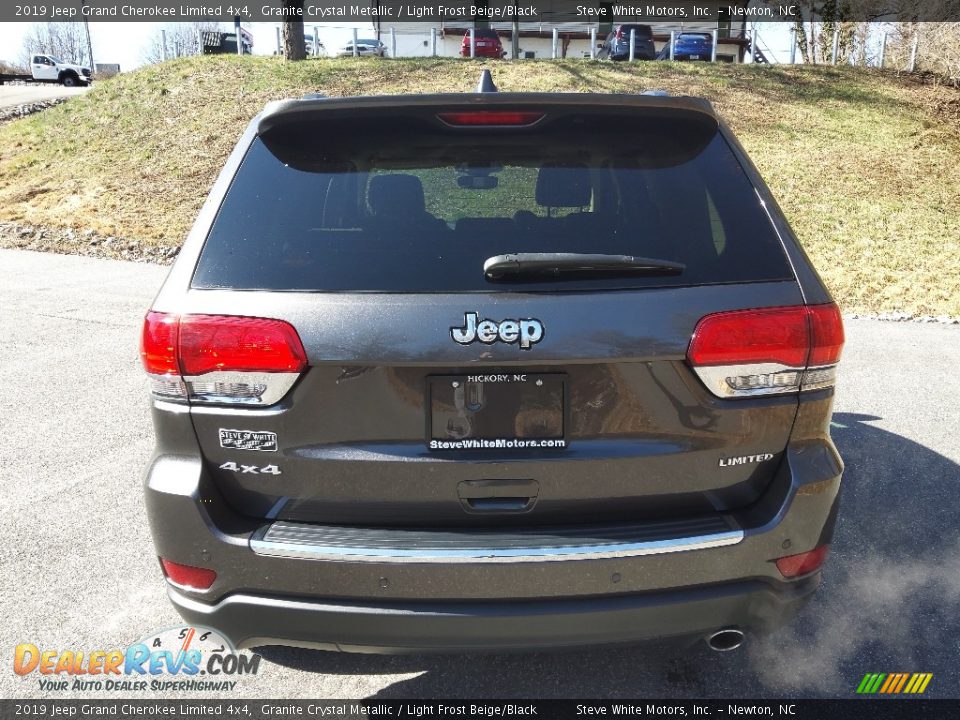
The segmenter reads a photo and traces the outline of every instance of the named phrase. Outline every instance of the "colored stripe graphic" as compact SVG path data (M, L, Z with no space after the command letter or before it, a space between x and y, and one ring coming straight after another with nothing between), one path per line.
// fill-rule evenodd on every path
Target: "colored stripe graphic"
M856 689L856 694L920 694L924 693L932 678L932 673L866 673Z
M896 687L891 692L900 693L908 679L908 675L906 673L902 673L901 678Z
M889 693L891 686L896 684L900 677L898 673L889 674L886 680L881 687L879 691L881 693Z

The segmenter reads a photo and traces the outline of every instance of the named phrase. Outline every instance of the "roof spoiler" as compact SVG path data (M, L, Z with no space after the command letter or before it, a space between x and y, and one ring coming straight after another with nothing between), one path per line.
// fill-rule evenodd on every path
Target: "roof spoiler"
M548 110L561 107L568 111L581 104L584 109L655 108L700 121L715 128L720 122L711 102L701 98L657 95L593 93L523 93L484 91L472 93L457 93L430 95L405 95L361 96L317 99L311 98L272 101L266 105L257 122L258 134L262 135L285 125L324 117L387 109L395 111L415 113L428 108L441 108L447 111L474 111L482 109L514 109L518 107Z

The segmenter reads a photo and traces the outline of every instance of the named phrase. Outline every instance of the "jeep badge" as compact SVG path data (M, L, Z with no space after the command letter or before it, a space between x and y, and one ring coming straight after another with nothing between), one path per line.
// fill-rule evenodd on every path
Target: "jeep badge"
M455 342L465 345L470 344L477 340L485 344L491 344L498 341L510 344L519 342L520 349L528 350L544 337L544 329L542 323L536 319L503 320L499 323L489 319L478 321L479 316L475 311L464 314L464 322L462 327L451 327L451 336Z

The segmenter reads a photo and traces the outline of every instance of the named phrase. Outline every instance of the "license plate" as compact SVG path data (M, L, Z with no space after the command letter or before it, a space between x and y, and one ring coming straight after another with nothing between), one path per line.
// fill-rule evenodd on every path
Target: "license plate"
M689 54L689 59L694 60L698 60L700 59L700 55L696 54L691 54L690 56Z
M557 374L500 372L471 375L435 376L429 378L429 393L428 444L431 450L564 448L566 376Z

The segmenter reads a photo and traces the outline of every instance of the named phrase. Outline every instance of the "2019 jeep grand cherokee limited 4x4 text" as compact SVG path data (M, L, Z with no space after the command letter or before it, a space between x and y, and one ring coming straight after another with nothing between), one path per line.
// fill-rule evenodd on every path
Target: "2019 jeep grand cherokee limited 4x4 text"
M269 104L241 137L145 321L142 354L151 382L157 444L144 481L150 522L172 601L187 620L219 629L240 646L277 643L365 651L550 647L715 635L714 646L733 647L745 630L769 630L791 617L816 588L834 524L842 465L829 435L834 379L844 337L839 313L754 167L707 101L634 95L476 93L472 94L289 100Z

